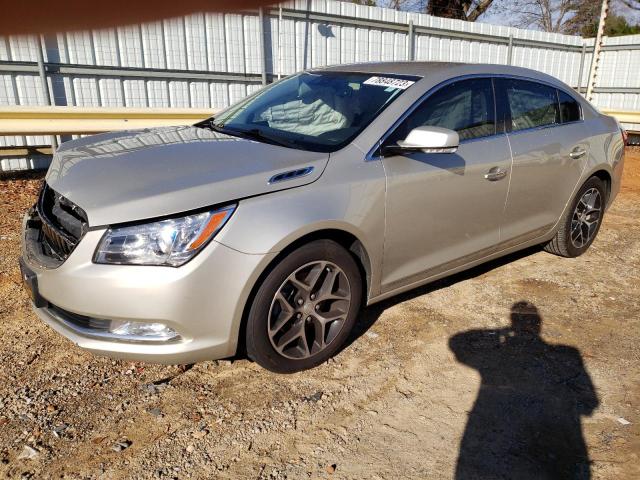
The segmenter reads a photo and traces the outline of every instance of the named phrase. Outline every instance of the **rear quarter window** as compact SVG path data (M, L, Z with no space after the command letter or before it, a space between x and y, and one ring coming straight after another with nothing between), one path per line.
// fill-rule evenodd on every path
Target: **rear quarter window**
M560 115L556 93L556 89L552 87L534 82L524 80L506 79L503 84L509 105L510 111L512 131L516 131L556 124L560 123Z
M578 121L581 119L581 112L580 107L578 101L568 94L562 91L558 90L558 94L560 113L560 118L562 123L568 123Z

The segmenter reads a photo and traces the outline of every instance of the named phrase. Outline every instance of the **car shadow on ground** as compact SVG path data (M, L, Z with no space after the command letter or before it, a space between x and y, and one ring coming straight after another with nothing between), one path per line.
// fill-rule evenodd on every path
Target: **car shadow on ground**
M33 180L41 180L45 178L47 170L43 169L39 169L37 170L28 170L8 171L4 171L0 172L0 181Z
M482 264L472 268L416 288L365 308L362 311L359 318L350 335L345 343L338 353L347 348L354 342L368 331L376 322L384 311L396 305L453 285L466 280L480 276L502 266L542 251L540 246L534 246L496 259Z

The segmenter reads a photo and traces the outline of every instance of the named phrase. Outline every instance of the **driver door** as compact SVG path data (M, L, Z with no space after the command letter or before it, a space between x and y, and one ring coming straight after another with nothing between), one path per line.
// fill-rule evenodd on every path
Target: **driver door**
M497 248L500 238L500 225L504 211L511 171L511 153L502 126L498 127L496 107L492 78L472 78L448 84L425 99L398 127L383 143L383 148L405 138L412 129L421 126L436 126L456 130L460 137L460 145L455 153L395 152L382 158L387 180L386 215L386 226L383 265L382 291L387 292L460 266L487 255Z

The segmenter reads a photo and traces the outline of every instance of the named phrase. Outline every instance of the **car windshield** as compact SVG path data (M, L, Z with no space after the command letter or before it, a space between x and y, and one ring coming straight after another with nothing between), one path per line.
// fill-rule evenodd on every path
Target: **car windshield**
M304 72L289 77L262 90L222 112L204 126L232 135L243 136L267 143L272 143L292 148L326 152L336 151L346 145L366 127L389 104L416 81L417 77L336 72Z

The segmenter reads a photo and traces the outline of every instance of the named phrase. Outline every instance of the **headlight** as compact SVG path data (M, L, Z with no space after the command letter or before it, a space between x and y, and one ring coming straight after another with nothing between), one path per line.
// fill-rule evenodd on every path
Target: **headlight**
M178 267L188 261L201 249L208 243L223 226L235 210L236 204L222 208L177 218L172 218L154 222L122 227L110 228L104 235L94 255L94 262L105 264L161 265Z

